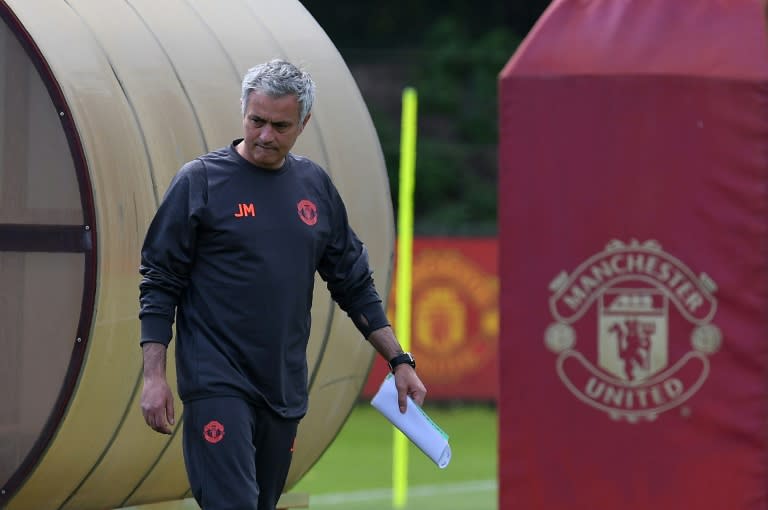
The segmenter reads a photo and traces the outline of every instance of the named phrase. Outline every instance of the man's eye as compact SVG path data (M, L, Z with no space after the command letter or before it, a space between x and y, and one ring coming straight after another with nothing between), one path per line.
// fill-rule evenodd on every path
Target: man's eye
M263 119L255 118L251 118L251 122L255 125L258 126L262 126L264 125L264 121Z

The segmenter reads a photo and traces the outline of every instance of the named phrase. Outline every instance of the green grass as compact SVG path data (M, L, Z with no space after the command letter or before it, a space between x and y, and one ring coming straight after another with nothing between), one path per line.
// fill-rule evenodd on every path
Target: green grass
M496 462L497 429L496 412L493 407L480 405L450 407L428 405L423 409L450 437L452 456L450 465L444 470L440 469L412 444L409 448L408 476L409 488L407 510L426 509L456 510L471 508L475 510L493 510L497 509ZM393 428L387 420L367 403L361 403L355 407L339 435L317 463L291 491L310 493L310 509L334 508L340 510L380 510L392 508L391 498L392 474L392 446Z

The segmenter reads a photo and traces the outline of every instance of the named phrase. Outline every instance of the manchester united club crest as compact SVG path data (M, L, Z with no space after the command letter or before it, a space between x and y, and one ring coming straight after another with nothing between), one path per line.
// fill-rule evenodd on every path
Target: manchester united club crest
M304 199L297 203L297 208L298 214L300 218L306 225L313 226L317 223L318 218L317 207L312 201Z
M215 444L221 441L224 437L224 426L219 422L214 420L210 422L204 426L203 435L204 439L211 444Z
M614 240L604 250L585 261L571 274L562 271L550 284L550 308L554 321L545 331L545 345L556 354L556 371L564 385L582 402L617 419L625 419L631 423L656 419L660 413L680 406L690 399L706 381L710 370L710 357L719 350L722 339L720 329L712 323L717 307L715 282L705 273L696 275L679 260L665 252L657 241L626 243Z

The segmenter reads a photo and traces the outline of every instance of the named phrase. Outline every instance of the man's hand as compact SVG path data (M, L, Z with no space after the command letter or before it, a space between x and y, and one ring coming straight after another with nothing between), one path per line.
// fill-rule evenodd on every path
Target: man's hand
M403 363L395 367L394 371L395 383L398 393L398 401L400 412L405 414L407 407L407 396L410 396L418 406L423 405L427 390L411 365ZM390 326L386 326L371 332L368 338L368 340L387 362L398 354L404 353Z
M166 434L171 434L172 427L175 423L173 397L165 376L166 356L166 346L160 343L147 342L143 346L144 372L144 382L141 399L141 409L146 423L155 431Z
M171 434L173 425L175 424L173 397L169 386L164 378L154 377L156 378L145 378L144 383L141 400L141 409L146 423L155 431L166 434Z
M402 364L395 367L394 373L395 383L398 393L398 401L400 412L405 414L407 407L407 396L410 396L417 405L422 406L427 392L426 388L417 375L415 370L409 364Z

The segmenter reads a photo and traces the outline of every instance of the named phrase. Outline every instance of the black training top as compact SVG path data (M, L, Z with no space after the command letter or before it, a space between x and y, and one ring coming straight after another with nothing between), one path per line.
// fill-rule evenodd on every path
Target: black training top
M280 170L267 170L251 164L236 152L237 139L231 146L209 153L183 166L173 180L149 228L142 251L140 295L141 341L168 344L176 311L178 391L183 402L216 395L237 395L260 405L265 403L282 416L296 418L305 415L307 408L307 366L306 357L315 270L325 280L334 300L347 312L364 335L388 324L372 279L366 250L349 226L345 207L332 181L323 169L308 159L289 154Z

